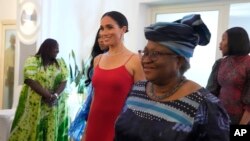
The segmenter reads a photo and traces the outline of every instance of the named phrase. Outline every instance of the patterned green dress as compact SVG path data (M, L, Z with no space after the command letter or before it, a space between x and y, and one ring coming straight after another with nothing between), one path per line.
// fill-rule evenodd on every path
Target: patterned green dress
M68 132L69 120L67 106L66 102L68 95L64 90L60 95L57 105L52 107L47 105L42 101L42 97L31 89L28 85L24 84L22 88L17 109L14 120L12 126L11 133L9 141L68 141ZM24 79L28 79L27 78L38 81L42 86L50 90L54 91L57 86L62 82L67 80L68 72L67 68L63 59L57 59L59 66L58 68L55 64L48 66L45 70L41 62L41 57L30 57L25 61L24 72Z

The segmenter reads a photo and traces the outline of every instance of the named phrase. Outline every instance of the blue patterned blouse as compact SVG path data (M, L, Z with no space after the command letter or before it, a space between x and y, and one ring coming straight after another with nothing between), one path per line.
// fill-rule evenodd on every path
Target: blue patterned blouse
M218 99L206 90L207 89L202 88L195 92L178 100L171 101L165 102L158 102L151 99L147 96L146 91L146 87L147 81L140 81L134 85L132 90L127 100L123 111L118 118L116 122L115 133L115 141L185 141L229 141L229 118L227 114L220 104Z

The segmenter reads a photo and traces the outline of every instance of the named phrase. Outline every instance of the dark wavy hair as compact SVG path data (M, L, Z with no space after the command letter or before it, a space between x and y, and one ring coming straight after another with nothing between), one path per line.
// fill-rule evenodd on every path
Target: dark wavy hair
M52 62L56 63L57 66L59 66L57 61L56 58L51 58L49 57L49 53L50 53L52 49L59 46L58 42L54 39L49 38L47 39L41 44L39 49L37 53L36 52L35 56L40 57L41 57L43 65L45 66L45 62L46 62L52 59Z
M228 51L226 55L245 55L249 54L250 50L250 46L249 37L245 29L241 27L234 27L227 30L226 31L226 32L228 36Z
M104 53L106 50L105 51L101 50L100 46L99 45L98 41L100 29L98 29L95 39L94 45L93 45L90 58L91 58L90 65L87 70L87 80L85 81L85 85L87 86L91 83L92 79L92 74L94 62L94 58L100 54Z
M106 12L102 17L102 18L106 16L110 17L114 20L116 21L116 22L119 26L121 28L124 26L126 26L127 28L126 32L130 31L128 30L128 22L126 17L121 13L117 11L109 11L111 12Z

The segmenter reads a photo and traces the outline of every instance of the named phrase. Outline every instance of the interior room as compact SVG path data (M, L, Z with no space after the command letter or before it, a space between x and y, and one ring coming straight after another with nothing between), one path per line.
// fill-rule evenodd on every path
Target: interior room
M188 14L195 13L201 14L202 19L207 23L212 35L210 43L204 47L197 47L193 57L190 61L192 67L185 75L205 87L214 62L222 56L218 46L223 32L230 27L239 26L244 27L250 35L250 0L90 0L92 1L81 0L0 0L0 88L0 141L6 141L9 136L10 129L18 102L19 96L23 82L23 68L24 62L27 57L36 53L41 43L47 38L53 38L57 40L60 46L60 52L58 56L63 58L67 65L72 63L69 57L69 52L74 51L77 65L80 66L82 61L87 62L93 44L96 32L99 27L101 17L105 12L114 10L122 12L128 19L129 27L129 31L125 36L124 42L127 48L134 52L144 48L146 43L144 35L144 27L153 23L161 21L169 22L174 21ZM69 88L72 94L69 98L70 112L72 118L74 117L79 107L85 98L84 94L80 97L72 95L78 95L74 88ZM8 60L6 56L8 53L7 49L12 48L9 46L14 46L12 52L12 57ZM8 64L6 62L11 60L13 62Z

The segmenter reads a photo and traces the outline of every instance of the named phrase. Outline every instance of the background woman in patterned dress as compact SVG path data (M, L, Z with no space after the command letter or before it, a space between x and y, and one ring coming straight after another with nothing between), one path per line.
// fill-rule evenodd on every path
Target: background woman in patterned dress
M24 83L21 92L18 105L15 116L12 126L11 133L9 141L66 141L68 140L67 129L68 131L68 118L67 114L66 101L67 95L64 91L68 74L67 68L63 59L56 59L56 57L59 52L59 46L56 40L52 39L46 39L41 45L36 55L28 58L27 59L24 66Z
M214 95L218 96L222 103L226 109L229 115L231 120L231 124L250 124L250 56L248 55L250 51L250 46L249 37L245 29L241 27L234 27L227 30L223 33L221 42L219 47L222 53L223 57L215 62L213 69L208 80L207 89L211 91Z

